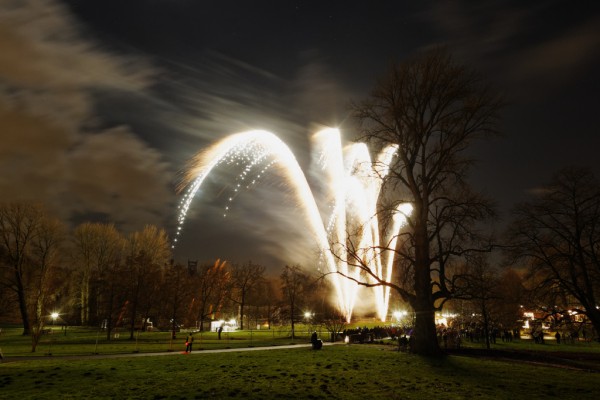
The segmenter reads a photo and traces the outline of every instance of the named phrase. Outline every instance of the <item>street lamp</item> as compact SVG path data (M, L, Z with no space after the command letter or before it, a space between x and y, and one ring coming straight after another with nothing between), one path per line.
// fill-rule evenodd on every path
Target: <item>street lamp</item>
M50 316L51 316L52 320L52 326L53 328L56 319L59 315L60 314L56 312L52 312ZM52 336L50 339L50 344L48 352L48 354L46 355L51 356L52 354L52 344L54 339ZM48 333L53 333L52 330Z
M306 321L305 324L306 324L307 334L310 334L311 326L311 318L313 315L310 311L306 311L304 314L304 317Z

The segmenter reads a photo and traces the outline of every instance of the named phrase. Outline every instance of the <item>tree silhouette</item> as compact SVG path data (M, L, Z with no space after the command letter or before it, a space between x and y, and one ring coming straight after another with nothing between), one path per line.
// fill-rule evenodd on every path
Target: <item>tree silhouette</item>
M404 269L407 285L379 277L362 258L356 242L345 245L351 265L361 269L369 279L359 280L359 284L391 286L416 312L412 351L421 354L439 354L440 350L437 342L434 315L452 295L452 267L456 260L471 252L485 250L486 244L475 228L477 223L493 215L493 210L488 200L471 189L466 180L468 170L472 163L467 154L470 145L476 140L495 133L495 125L502 102L477 72L454 62L444 49L438 48L401 63L394 63L387 74L379 80L368 99L352 106L360 128L360 139L373 145L379 150L391 145L397 145L397 157L393 158L382 191L384 200L378 212L380 221L389 221L401 203L412 204L412 211L396 248L390 248L384 243L376 252L391 251L396 253L396 263Z
M514 210L514 220L509 230L508 235L514 260L524 260L529 268L531 281L535 283L534 291L541 297L547 300L552 299L551 307L558 305L560 299L565 312L567 308L586 315L589 319L597 332L600 332L600 265L600 183L590 170L585 168L568 167L556 173L551 182L535 191L532 199L516 206Z

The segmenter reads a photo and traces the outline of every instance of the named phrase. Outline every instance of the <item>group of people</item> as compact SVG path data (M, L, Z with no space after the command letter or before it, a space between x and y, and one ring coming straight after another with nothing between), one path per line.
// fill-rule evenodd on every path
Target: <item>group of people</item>
M406 334L406 330L400 327L388 326L381 327L380 325L372 328L365 327L361 328L347 329L342 332L343 338L348 338L348 342L353 343L370 343L376 340L379 340L390 337L395 340L398 337Z
M557 344L566 343L568 340L571 344L578 340L579 336L578 332L572 332L570 335L566 333L561 334L558 330L554 336ZM544 333L540 328L536 330L532 330L531 336L536 344L545 344Z

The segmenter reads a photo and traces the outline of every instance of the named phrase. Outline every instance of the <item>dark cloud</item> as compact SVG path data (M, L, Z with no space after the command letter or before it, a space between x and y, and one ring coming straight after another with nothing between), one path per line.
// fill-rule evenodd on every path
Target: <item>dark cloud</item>
M147 89L156 71L141 59L118 56L101 50L97 44L83 39L78 34L78 25L63 6L53 1L40 0L18 1L1 0L0 5L0 103L0 123L3 129L0 144L0 191L3 200L34 200L44 202L55 212L68 219L78 215L105 215L108 220L119 222L126 228L137 228L146 223L163 223L165 218L164 210L172 204L173 198L169 185L171 179L161 155L146 144L127 127L108 130L89 130L97 118L93 91L98 89L137 92Z
M512 74L517 81L540 80L550 85L562 85L571 83L576 77L593 63L600 55L600 20L600 16L580 26L576 27L562 35L549 38L543 42L523 50L515 66L512 70Z

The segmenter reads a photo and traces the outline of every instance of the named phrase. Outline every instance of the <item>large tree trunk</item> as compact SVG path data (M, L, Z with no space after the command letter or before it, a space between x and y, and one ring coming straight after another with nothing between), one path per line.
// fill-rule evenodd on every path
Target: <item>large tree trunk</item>
M80 303L81 301L81 324L85 326L89 324L89 305L88 301L89 297L89 279L87 273L85 273L82 281L81 294Z
M132 306L131 318L130 325L130 335L129 339L132 340L134 340L135 325L137 314L137 303L133 303Z
M596 308L591 308L590 306L587 316L595 330L596 337L600 336L600 310Z
M244 328L244 305L245 307L244 295L240 304L240 329L243 330Z
M130 335L129 339L134 340L135 325L136 321L138 308L139 292L139 286L135 287L135 291L132 302L131 303L131 312L130 331Z
M430 355L434 356L442 353L438 343L437 339L435 323L435 311L431 297L431 290L426 290L425 287L430 288L429 275L429 270L424 271L418 271L415 275L416 297L414 306L415 314L415 325L411 339L411 352L422 355Z
M26 336L31 334L31 329L29 316L27 306L26 296L22 281L18 272L16 272L16 279L18 296L19 304L23 325L23 335Z
M435 321L435 311L432 297L429 252L429 245L426 224L418 220L415 226L415 271L414 290L415 294L414 309L416 315L413 333L414 338L411 336L411 352L422 355L438 355L442 353L437 340Z
M292 306L291 317L291 329L292 339L296 338L295 337L295 315Z
M490 350L491 346L490 339L490 334L489 317L484 303L482 303L482 310L481 308L484 324L484 333L485 337L486 349Z
M111 335L113 327L113 318L114 296L112 285L111 284L109 291L107 308L107 312L104 314L107 316L106 333L106 337L107 341L111 341Z

